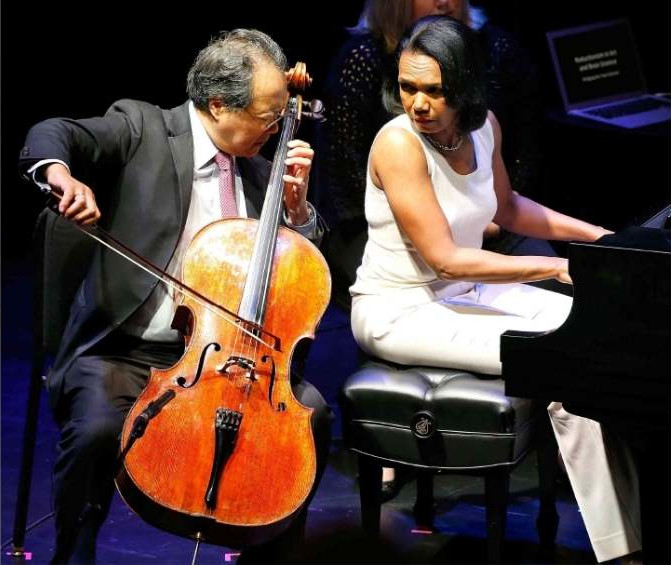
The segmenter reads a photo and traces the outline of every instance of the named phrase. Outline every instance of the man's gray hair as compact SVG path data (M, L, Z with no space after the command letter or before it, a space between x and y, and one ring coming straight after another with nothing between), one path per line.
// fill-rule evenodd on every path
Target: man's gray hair
M187 76L187 94L196 107L202 110L207 109L209 100L214 98L220 99L226 108L232 110L240 110L248 107L252 100L252 78L255 66L262 60L269 62L282 71L286 69L287 59L279 45L265 33L252 29L238 29L228 32L223 32L198 54Z

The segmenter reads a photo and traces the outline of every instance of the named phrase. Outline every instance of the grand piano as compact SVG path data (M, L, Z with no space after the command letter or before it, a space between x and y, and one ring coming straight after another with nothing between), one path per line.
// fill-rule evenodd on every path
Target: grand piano
M501 358L507 395L563 402L566 411L600 421L628 439L637 457L639 472L643 537L643 558L645 563L671 563L671 230L671 205L639 227L632 227L592 244L572 243L568 245L569 271L573 281L573 305L567 320L554 331L539 333L508 331L501 338Z

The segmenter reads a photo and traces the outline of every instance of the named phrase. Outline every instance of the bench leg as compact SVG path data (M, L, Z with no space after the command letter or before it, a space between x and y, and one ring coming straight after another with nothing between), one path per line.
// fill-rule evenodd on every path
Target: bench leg
M509 473L506 471L495 471L485 474L485 493L487 528L487 558L489 563L502 563L503 544L505 536L507 505L509 485Z
M361 511L363 528L367 535L378 537L380 529L380 514L381 504L380 497L382 485L382 465L375 460L359 454L358 459L359 481Z
M434 485L434 473L426 470L421 470L418 474L416 483L417 487L417 493L416 500L413 511L417 526L421 529L433 530L435 514Z

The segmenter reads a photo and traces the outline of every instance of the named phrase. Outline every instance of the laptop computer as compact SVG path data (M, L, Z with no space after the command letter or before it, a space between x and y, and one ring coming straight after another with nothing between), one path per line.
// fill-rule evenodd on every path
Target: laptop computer
M668 205L642 224L643 227L662 229L671 229L671 205Z
M583 26L547 32L547 38L566 113L626 128L635 128L666 121L671 119L671 103L668 99L648 94L629 22L625 18Z

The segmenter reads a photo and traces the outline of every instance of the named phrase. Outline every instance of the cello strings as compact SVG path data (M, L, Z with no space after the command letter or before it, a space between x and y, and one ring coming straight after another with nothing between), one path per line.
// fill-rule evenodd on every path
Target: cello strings
M243 298L245 310L244 314L260 325L264 320L266 305L273 265L273 260L282 210L283 198L283 176L286 170L285 162L288 151L287 143L294 136L298 123L296 108L298 101L294 99L289 101L289 107L286 113L276 155L274 159L265 200L259 224L250 272L246 285L250 285L254 289L260 289L261 293L254 293L256 304L251 304ZM258 359L258 353L261 341L256 340L250 341L248 337L237 333L234 342L234 352L238 348L238 337L241 337L240 353L255 361ZM240 406L248 399L253 385L253 380L248 379L245 385L245 397ZM268 382L268 396L270 396L270 382Z
M165 284L174 291L189 297L206 309L226 322L238 327L238 331L249 335L252 339L264 344L272 349L276 348L275 347L240 325L245 322L234 314L227 311L224 313L229 316L235 316L237 320L231 320L219 311L223 308L214 304L210 304L191 290L178 281L173 281L169 274L161 272L161 274L156 273L150 268L124 253L91 231L80 228L86 234L103 245ZM106 237L111 237L96 226L95 230L100 233L104 233Z

